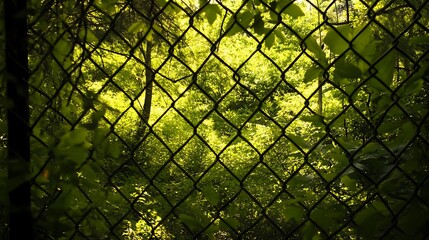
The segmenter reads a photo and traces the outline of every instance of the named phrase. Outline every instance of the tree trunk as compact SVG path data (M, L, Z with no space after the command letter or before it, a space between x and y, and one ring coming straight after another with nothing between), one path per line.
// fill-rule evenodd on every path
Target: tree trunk
M153 43L147 41L146 45L146 49L144 54L145 68L146 68L145 73L145 95L143 107L142 112L142 116L140 120L139 128L137 130L137 138L142 137L145 133L148 126L151 112L152 101L153 97L153 83L155 75L152 69L151 60L152 51L153 47Z

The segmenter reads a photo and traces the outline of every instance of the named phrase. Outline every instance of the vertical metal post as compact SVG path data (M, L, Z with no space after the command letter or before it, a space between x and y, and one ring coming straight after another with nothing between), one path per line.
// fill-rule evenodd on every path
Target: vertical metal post
M28 53L27 24L26 0L4 0L5 26L6 67L7 97L8 103L7 107L8 139L8 156L7 160L8 170L9 212L9 239L17 240L28 239L33 239L33 224L30 206L31 189L30 176L30 145L29 106L28 81L29 77L28 62Z

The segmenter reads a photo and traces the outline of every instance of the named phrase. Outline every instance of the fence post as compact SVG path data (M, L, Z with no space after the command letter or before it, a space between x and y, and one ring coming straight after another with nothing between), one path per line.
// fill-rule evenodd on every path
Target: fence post
M7 112L8 134L8 156L7 160L8 168L9 212L9 239L33 239L33 224L30 206L30 192L31 188L30 177L30 146L29 139L31 130L29 124L29 110L28 81L29 77L28 60L28 50L26 0L4 0L6 52L6 74L8 107Z

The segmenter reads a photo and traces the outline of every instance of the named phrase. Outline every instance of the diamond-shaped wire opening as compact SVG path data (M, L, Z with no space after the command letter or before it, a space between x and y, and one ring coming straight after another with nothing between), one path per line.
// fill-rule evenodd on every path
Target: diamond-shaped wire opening
M266 163L271 170L284 181L290 177L302 164L304 162L303 155L299 150L292 146L289 140L284 137L278 139L264 155L263 163Z
M241 190L240 186L240 182L236 175L228 168L224 167L225 166L218 162L209 170L205 174L199 181L197 186L202 190L202 193L205 199L211 203L211 205L217 209L223 209L228 205L230 201L234 200Z
M326 195L325 184L326 186L325 180L318 175L310 166L306 165L302 165L299 169L292 174L286 182L286 186L285 191L286 191L293 196L298 199L300 199L300 203L301 203L306 207L310 207L317 203L319 199Z
M243 188L247 190L247 191L252 197L256 199L261 206L265 207L272 202L273 198L282 190L282 185L278 178L272 173L272 171L262 164L260 164L253 168L250 174L246 178L243 182ZM267 184L263 185L260 184L260 179L264 179Z
M236 138L237 130L227 121L223 117L217 113L213 112L203 120L203 122L198 126L197 131L199 135L204 141L208 143L208 144L215 152L217 154L221 153L228 145L228 143L232 141Z
M277 77L281 73L278 71L273 72L273 69L280 68L275 64L273 64L273 59L269 58L265 55L259 52L257 52L243 64L237 74L241 77L240 83L247 87L249 92L252 92L255 97L260 100L266 97L272 90L279 80Z
M178 204L184 200L188 195L188 194L194 190L193 182L189 175L184 172L183 169L179 168L175 162L169 161L171 162L166 163L160 171L153 181L155 186L162 192L170 193L166 197L173 205ZM178 181L176 182L171 182L172 178Z
M255 202L255 199L251 197L247 192L241 191L233 201L229 203L225 210L225 215L223 218L225 221L235 228L236 231L241 235L247 231L263 216L262 211L262 206L261 206ZM245 212L247 214L242 214Z
M194 136L174 157L175 162L179 165L191 176L195 179L205 172L209 166L215 162L216 158L215 154L207 147L207 143L203 142L199 137Z
M225 65L221 63L224 61L212 56L207 61L200 69L199 73L196 80L198 85L201 90L213 100L217 102L226 95L235 84L235 82L232 77L231 69ZM226 79L220 83L217 80L220 79Z
M288 193L282 193L267 209L267 215L272 219L274 224L275 224L285 233L290 234L296 231L299 226L305 221L307 214L308 210L300 202L300 198L295 198Z
M335 236L334 233L340 231L347 224L348 216L348 209L344 205L344 204L340 202L336 199L329 195L324 197L322 201L311 210L310 218L313 222L321 231L329 236Z
M225 149L219 156L220 161L233 173L241 180L243 179L258 161L259 155L255 149L246 141L242 138L238 137L228 146Z
M267 217L261 217L257 223L255 224L249 229L240 237L243 239L251 239L252 237L257 235L259 237L266 239L276 239L281 238L285 236L285 233L274 223Z
M121 6L102 1L96 3L44 5L44 17L30 16L30 36L38 38L31 45L31 90L32 145L35 173L36 203L47 203L66 217L51 212L57 224L47 221L46 228L58 227L45 236L77 238L107 237L120 239L133 230L144 238L169 238L169 232L184 233L183 238L251 238L255 236L287 238L349 238L348 234L370 238L419 237L424 239L428 235L419 224L409 224L409 219L418 220L427 212L426 173L427 133L421 131L428 117L424 103L414 104L424 98L427 81L424 72L425 44L412 36L427 33L427 3L367 2L327 1L314 3L310 1L201 3L199 13L183 3L164 2L151 13L146 2L126 2ZM148 92L143 73L150 67L155 71L151 119L143 119L143 102ZM334 107L337 103L323 101L323 119L316 115L318 91L323 90L324 99L338 98L342 101L342 109ZM212 23L220 31L211 31L200 18L210 18L204 7L221 9ZM275 180L268 187L277 189L266 196L259 185L260 177ZM362 25L348 19L350 8L367 17ZM143 58L152 39L157 39L150 64ZM171 13L175 13L177 26L159 24ZM267 21L263 26L267 34L255 34L258 17ZM347 214L324 218L325 212L332 209ZM85 138L78 142L65 141L70 134ZM403 19L402 24L390 25L391 16ZM185 56L190 45L195 49L195 58ZM186 109L199 106L206 107L196 114ZM136 137L134 131L137 122L144 133ZM61 209L67 196L72 210ZM112 190L103 198L105 181ZM197 43L186 46L185 40L193 38ZM341 224L326 225L333 218ZM269 9L265 13L252 11L259 8ZM263 71L266 79L256 79ZM199 229L191 223L199 219ZM174 191L184 188L177 198ZM107 213L105 209L115 209L116 213ZM194 211L206 216L191 216ZM314 72L310 77L302 69ZM309 19L302 15L319 16ZM92 84L81 83L90 79Z
M240 85L236 85L225 97L219 105L218 109L218 113L222 114L224 117L236 127L238 128L244 125L245 123L257 109L259 102L255 95L247 89Z
M282 131L280 127L272 123L271 119L267 118L265 115L258 111L244 126L241 131L241 135L247 140L249 141L251 145L257 149L259 153L265 152L280 135L281 135Z
M167 144L168 148L172 151L176 151L189 141L193 134L193 128L175 109L169 109L163 117L153 126L153 130L161 140ZM181 135L176 133L181 132Z
M195 126L204 119L209 113L213 109L214 105L210 99L203 93L201 91L196 85L191 85L188 89L177 101L175 104L175 109L181 112L186 118L190 120L193 126Z

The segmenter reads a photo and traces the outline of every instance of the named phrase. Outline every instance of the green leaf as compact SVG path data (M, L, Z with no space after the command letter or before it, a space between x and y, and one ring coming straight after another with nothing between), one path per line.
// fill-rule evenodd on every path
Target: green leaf
M202 189L202 192L207 199L210 203L216 206L219 202L220 201L220 197L219 195L212 186L207 186Z
M219 231L220 227L220 225L217 225L213 224L209 226L204 232L205 234L210 235L214 234Z
M344 35L339 29L333 30L335 29L330 29L327 33L323 41L329 48L334 54L341 54L349 48L348 35L347 30L343 29ZM339 31L340 33L336 32Z
M97 43L99 41L98 39L93 32L89 29L80 29L78 35L79 37L82 41L92 43Z
M305 15L303 11L302 11L300 7L295 4L292 4L290 5L282 12L292 17L293 18L297 18Z
M304 211L303 211L302 207L296 206L290 205L292 206L287 206L284 212L284 214L286 221L288 221L292 219L297 220L295 221L300 222L302 219L304 215Z
M429 42L429 36L417 36L419 37L414 37L410 38L409 42L411 45L424 46L428 46Z
M248 28L253 19L253 14L249 11L245 11L238 13L236 16L237 20L233 17L231 17L226 25L226 29L229 30L226 35L227 36L232 36L236 34L237 33L242 32L242 28L239 26L241 25L244 28ZM241 24L237 24L238 21Z
M247 28L248 28L251 22L254 17L252 13L249 11L245 11L243 12L238 14L238 20L242 27Z
M302 229L303 239L304 240L312 240L317 239L318 235L318 229L312 222L308 221L307 221Z
M382 215L386 216L390 214L389 210L383 202L379 200L372 202L372 205L378 212L379 213Z
M371 142L366 145L365 146L361 151L362 153L366 154L376 152L378 150L383 150L383 148L376 142Z
M111 142L109 145L109 152L112 157L117 158L120 156L121 146L119 143L120 142Z
M166 0L156 0L157 5L161 8L165 6L166 5L168 1Z
M398 94L403 97L416 95L417 94L423 89L424 81L423 79L418 79L412 78L414 79L410 79L398 90Z
M395 52L392 50L383 57L380 61L375 64L375 68L377 72L375 76L382 81L388 86L392 85L394 71L395 69Z
M79 145L86 142L88 140L86 140L88 132L83 128L78 128L67 133L61 137L61 145L68 146Z
M69 42L64 40L65 39L60 39L55 45L54 47L53 54L59 61L63 61L67 56L69 56L72 50L72 46Z
M129 33L133 33L133 34L144 31L148 31L147 30L146 24L142 21L137 21L135 22L129 26L128 30L126 31Z
M271 7L275 8L278 13L279 13L284 10L284 8L292 1L290 0L279 0L281 1L276 1L272 2L272 3Z
M289 134L286 136L295 144L302 148L307 148L311 147L311 145L307 143L303 137L295 135Z
M314 209L311 213L311 219L315 221L317 225L321 227L323 230L328 231L329 229L332 225L336 225L334 221L333 220L333 215L331 215L335 212L324 210L326 209Z
M365 24L361 24L363 25L358 26L354 31L353 37L356 37L353 42L353 46L354 50L358 52L361 55L365 57L369 57L368 61L370 61L374 52L369 53L368 45L372 42L374 38L372 32L372 28Z
M403 135L404 140L407 141L411 140L416 134L416 128L412 122L408 121L407 122L403 124L401 128Z
M193 231L197 231L203 228L202 224L196 219L193 217L186 214L179 214L179 217L180 221L181 221Z
M377 232L377 224L378 220L380 217L378 214L376 209L371 206L370 206L361 210L355 215L354 220L358 226L359 232L360 232L366 236L371 237L375 236Z
M35 87L40 87L42 82L43 82L44 76L44 72L42 71L38 71L36 72L32 75L31 75L29 80L31 85Z
M340 59L335 63L335 67L334 74L335 75L341 78L357 78L361 77L362 73L360 69L356 66L354 64L348 63Z
M305 49L307 49L311 52L315 54L319 63L320 64L324 67L327 67L328 65L328 64L325 53L321 47L313 36L309 36L304 42L305 43L304 45Z
M229 226L226 227L228 230L230 227L234 228L238 228L240 226L240 222L236 219L231 217L227 217L222 219L226 220L225 221ZM221 223L223 223L222 221Z
M277 29L276 29L273 31L275 35L279 40L280 38L280 42L282 42L286 41L286 37L285 37L283 32L281 30Z
M345 176L341 177L341 181L346 187L352 191L355 191L356 189L356 181L348 176L349 175L343 175Z
M207 19L210 25L212 25L215 21L216 20L218 15L221 15L221 11L218 5L216 4L208 4L204 7L203 12L204 12Z
M406 121L394 121L390 122L385 122L377 128L378 132L383 133L389 133L396 130L402 126L405 122Z
M253 26L255 33L259 34L261 35L265 33L265 28L264 26L265 22L263 21L261 13L257 13L254 17L254 22Z
M275 39L275 35L272 31L265 39L264 42L265 46L269 49L274 45Z
M278 22L278 13L274 12L275 11L271 11L269 12L270 18L269 22L275 24Z
M310 122L317 126L323 126L324 124L324 117L320 115L316 114L312 114L314 115L310 115L301 117L301 120L306 122Z
M389 88L384 85L379 79L374 78L370 78L366 83L367 87L368 86L374 90L381 92L389 92Z
M304 78L304 83L307 83L321 76L322 76L323 70L318 66L313 66L306 70Z

